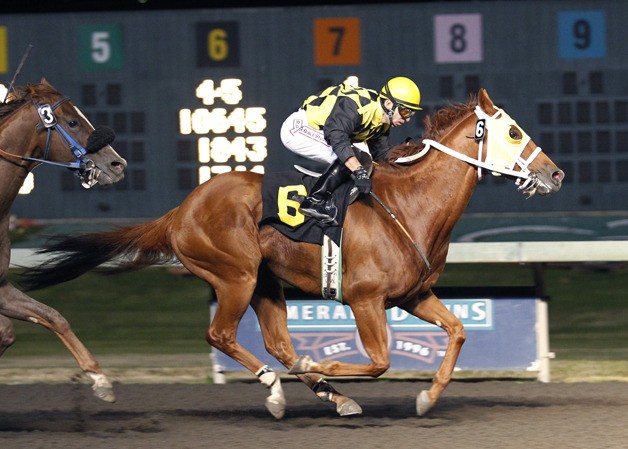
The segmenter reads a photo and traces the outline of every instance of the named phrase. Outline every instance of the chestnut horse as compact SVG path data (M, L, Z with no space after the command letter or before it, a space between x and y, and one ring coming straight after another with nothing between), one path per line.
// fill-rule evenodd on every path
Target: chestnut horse
M12 93L10 98L0 105L0 355L15 342L14 328L10 319L17 319L42 325L56 334L73 355L81 369L93 379L95 396L107 401L115 401L111 385L103 373L98 363L73 332L66 319L57 311L37 301L15 288L7 279L10 259L10 243L9 234L10 208L28 174L39 164L51 164L73 170L85 188L89 188L96 184L107 185L123 180L126 161L119 156L109 144L114 140L113 131L103 127L96 130L74 104L43 79L40 84L28 85L22 90Z
M218 304L206 336L209 343L255 373L270 392L265 405L276 418L284 416L285 400L278 375L238 343L235 331L249 305L256 311L267 351L298 376L324 401L334 401L340 415L361 413L360 406L317 376L380 376L390 367L385 310L396 306L421 319L445 329L449 338L447 350L430 389L417 395L417 414L424 415L435 403L449 383L465 336L462 324L431 291L444 268L453 227L460 218L478 182L478 170L483 169L516 179L523 193L545 195L559 190L565 174L542 152L504 111L495 107L483 88L474 102L449 106L426 119L425 147L410 143L392 149L388 162L378 163L372 174L374 198L363 198L348 207L342 244L342 297L354 314L360 339L371 360L367 365L333 361L316 361L296 355L288 332L286 302L282 288L283 281L311 294L320 294L321 248L317 245L292 241L270 226L259 227L262 211L262 175L249 172L224 173L197 187L179 206L152 222L114 230L61 239L42 251L56 254L56 258L30 272L25 279L33 289L68 280L113 259L118 269L137 269L176 257L189 271L213 286ZM399 227L381 204L394 211Z

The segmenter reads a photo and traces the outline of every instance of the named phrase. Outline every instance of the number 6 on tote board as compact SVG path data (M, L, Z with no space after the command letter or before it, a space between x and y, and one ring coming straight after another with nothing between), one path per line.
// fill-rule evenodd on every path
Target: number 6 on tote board
M238 22L203 22L197 23L195 27L197 67L238 67L240 64L239 46L240 48L239 26Z

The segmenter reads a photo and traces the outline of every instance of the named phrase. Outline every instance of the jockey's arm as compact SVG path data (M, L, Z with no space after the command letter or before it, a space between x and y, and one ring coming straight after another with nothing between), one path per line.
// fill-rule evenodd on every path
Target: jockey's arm
M359 161L356 156L351 156L344 162L346 167L349 168L352 172L356 170L357 168L361 167L361 165Z
M348 168L353 170L361 165L358 160L354 155L351 137L354 131L359 125L361 121L361 117L354 102L344 97L340 97L334 106L324 125L323 130L326 141L330 146L341 162L345 163Z
M371 155L374 161L378 162L384 160L392 146L389 142L388 132L374 139L372 139L366 142L368 146Z

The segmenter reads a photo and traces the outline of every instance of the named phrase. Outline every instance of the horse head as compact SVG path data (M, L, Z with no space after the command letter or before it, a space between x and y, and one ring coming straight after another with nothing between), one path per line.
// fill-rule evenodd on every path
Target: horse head
M49 163L66 167L74 171L85 188L89 188L98 183L104 186L116 183L124 178L124 170L127 164L111 146L115 136L111 129L104 127L95 128L86 117L72 102L69 98L63 96L43 78L39 84L29 84L24 91L24 95L36 110L38 115L36 145L33 149L33 154L24 158L38 163Z
M484 162L497 169L491 172L495 175L502 174L516 178L520 190L529 197L535 194L546 195L556 192L561 188L565 174L556 165L534 142L509 115L501 109L495 106L484 88L479 90L478 97L478 104L474 111L478 117L475 130L475 138L479 145L484 146Z
M440 110L424 119L426 131L422 140L422 148L416 140L396 147L389 153L389 160L395 164L411 164L421 159L433 148L477 168L479 180L485 170L496 176L504 176L515 179L520 191L529 197L535 194L546 195L559 191L565 175L506 112L494 105L484 88L479 90L477 102L473 101L466 104L453 104Z

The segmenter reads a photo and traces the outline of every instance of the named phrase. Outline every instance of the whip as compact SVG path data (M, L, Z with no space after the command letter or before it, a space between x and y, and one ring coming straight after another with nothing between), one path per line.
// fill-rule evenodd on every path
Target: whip
M19 64L8 88L7 91L5 98L2 103L6 103L6 101L11 91L13 90L14 84L21 70L33 47L33 45L29 44Z

